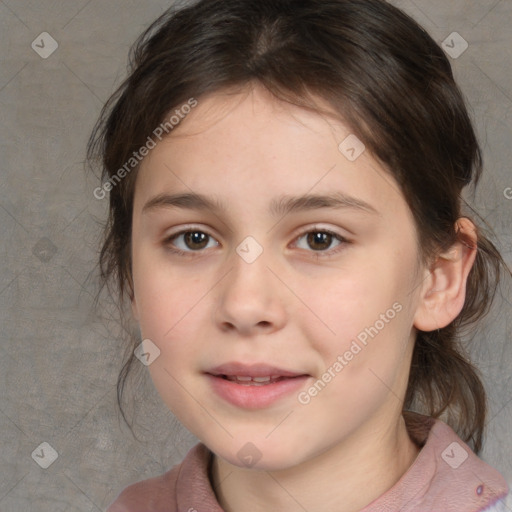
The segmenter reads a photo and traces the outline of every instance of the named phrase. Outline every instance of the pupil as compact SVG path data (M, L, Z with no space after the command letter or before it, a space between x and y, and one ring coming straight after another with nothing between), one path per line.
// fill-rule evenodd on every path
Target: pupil
M314 232L316 233L309 233L307 239L308 244L312 249L316 250L320 250L328 248L331 244L332 240L332 235L328 233Z
M326 249L332 244L332 235L328 233L314 232L316 233L309 233L307 237L308 245L314 250L321 250ZM208 242L208 235L201 232L187 232L185 235L185 241L187 246L191 249L200 249L205 247Z
M187 232L185 235L185 242L187 246L191 249L199 249L203 248L207 245L208 241L208 237L205 233L199 232Z

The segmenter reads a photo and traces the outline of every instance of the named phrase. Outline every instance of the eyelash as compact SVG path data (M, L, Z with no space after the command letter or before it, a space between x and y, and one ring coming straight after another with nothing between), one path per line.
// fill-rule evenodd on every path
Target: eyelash
M319 229L311 228L298 234L294 240L295 243L303 237L311 233L320 233L330 235L341 243L333 249L321 251L323 250L316 251L312 250L308 251L318 259L320 258L333 256L345 248L344 246L351 243L350 241L335 232L328 229ZM173 234L165 239L164 239L163 243L167 250L179 256L188 257L200 257L203 250L192 251L194 250L184 251L172 246L171 243L179 237L187 233L194 232L202 233L215 240L215 238L209 233L201 229L195 229L191 227Z

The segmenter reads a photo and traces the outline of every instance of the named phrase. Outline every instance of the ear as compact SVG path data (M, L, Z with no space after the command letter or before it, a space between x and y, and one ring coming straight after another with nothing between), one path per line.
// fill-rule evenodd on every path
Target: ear
M469 219L462 217L457 220L456 229L458 236L458 240L447 252L440 254L427 272L421 291L413 325L419 330L427 332L445 327L455 319L463 308L465 299L467 278L476 258L477 248L477 234L475 226Z

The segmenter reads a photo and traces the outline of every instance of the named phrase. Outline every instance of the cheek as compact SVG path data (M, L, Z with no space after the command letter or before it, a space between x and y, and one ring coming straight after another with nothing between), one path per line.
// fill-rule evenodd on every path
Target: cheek
M385 403L397 405L406 388L410 361L409 355L412 344L408 344L410 329L406 314L398 302L383 310L385 320L375 320L373 311L381 311L376 307L369 313L369 305L363 312L354 310L352 316L348 310L338 317L337 332L334 343L324 336L324 344L315 348L321 353L323 366L316 382L306 391L307 395L301 395L302 400L311 399L311 417L337 418L335 424L331 425L333 435L337 435L340 423L350 428L369 415L383 407Z
M324 328L317 322L323 332L320 336L310 329L312 324L304 319L303 328L315 342L317 351L321 354L324 367L336 375L336 380L345 390L347 385L352 384L356 387L355 394L364 394L364 390L378 384L379 376L385 382L390 382L407 367L407 349L411 335L413 313L410 304L411 277L413 270L403 257L398 265L395 259L380 253L380 258L371 257L372 261L359 260L360 268L342 269L339 279L325 280L321 287L311 281L309 297L318 299L311 303L311 309L315 308L324 324Z
M332 344L332 340L339 340L340 345L335 347L342 350L347 342L357 338L364 343L367 330L376 324L378 331L384 330L395 317L397 307L393 308L394 304L400 296L399 290L392 278L376 280L376 276L367 271L354 270L340 273L339 279L330 279L321 284L312 282L308 293L309 303L321 319L332 335L329 344Z
M168 280L151 277L139 288L140 314L140 327L143 338L149 338L158 348L160 352L159 356L148 368L155 387L166 404L175 414L180 412L180 418L190 406L190 397L186 391L194 389L192 377L197 364L197 354L201 352L199 341L205 337L199 332L205 322L204 304L200 303L200 297L205 294L192 285L186 286L173 280ZM186 416L181 420L187 424Z
M156 341L164 341L174 328L191 310L198 291L199 280L196 276L186 279L186 286L182 276L180 276L179 269L173 268L165 255L165 251L152 247L148 242L140 241L134 236L133 263L133 276L136 306L142 335Z
M151 339L160 349L164 360L171 356L177 356L182 357L187 350L192 350L195 326L200 326L204 319L198 316L203 314L200 302L201 293L195 289L191 283L185 287L176 281L168 281L150 278L139 289L137 293L137 299L139 307L139 322L142 336Z
M182 373L188 362L192 357L194 347L192 334L186 328L197 323L195 315L201 310L193 307L197 299L193 286L183 286L173 274L156 270L161 267L153 266L146 261L134 258L134 273L135 297L138 311L139 323L142 339L148 339L155 344L159 351L159 355L148 368L156 388L169 407L178 407L182 398L179 383L183 381L184 377Z

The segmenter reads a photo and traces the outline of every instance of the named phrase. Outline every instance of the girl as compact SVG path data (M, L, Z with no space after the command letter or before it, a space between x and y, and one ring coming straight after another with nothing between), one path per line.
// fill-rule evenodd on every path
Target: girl
M488 311L504 262L496 249L464 211L461 191L481 175L480 151L463 100L443 51L412 19L382 0L201 0L178 11L165 13L144 33L134 49L131 75L107 104L89 143L89 157L102 157L104 182L94 196L110 195L110 215L100 261L104 283L114 280L139 324L143 342L133 340L132 355L118 381L120 397L129 367L139 359L146 365L163 400L184 426L201 440L180 464L159 477L133 484L122 492L108 511L208 512L305 511L504 511L508 487L502 476L479 458L486 415L485 394L476 370L463 355L460 336Z

